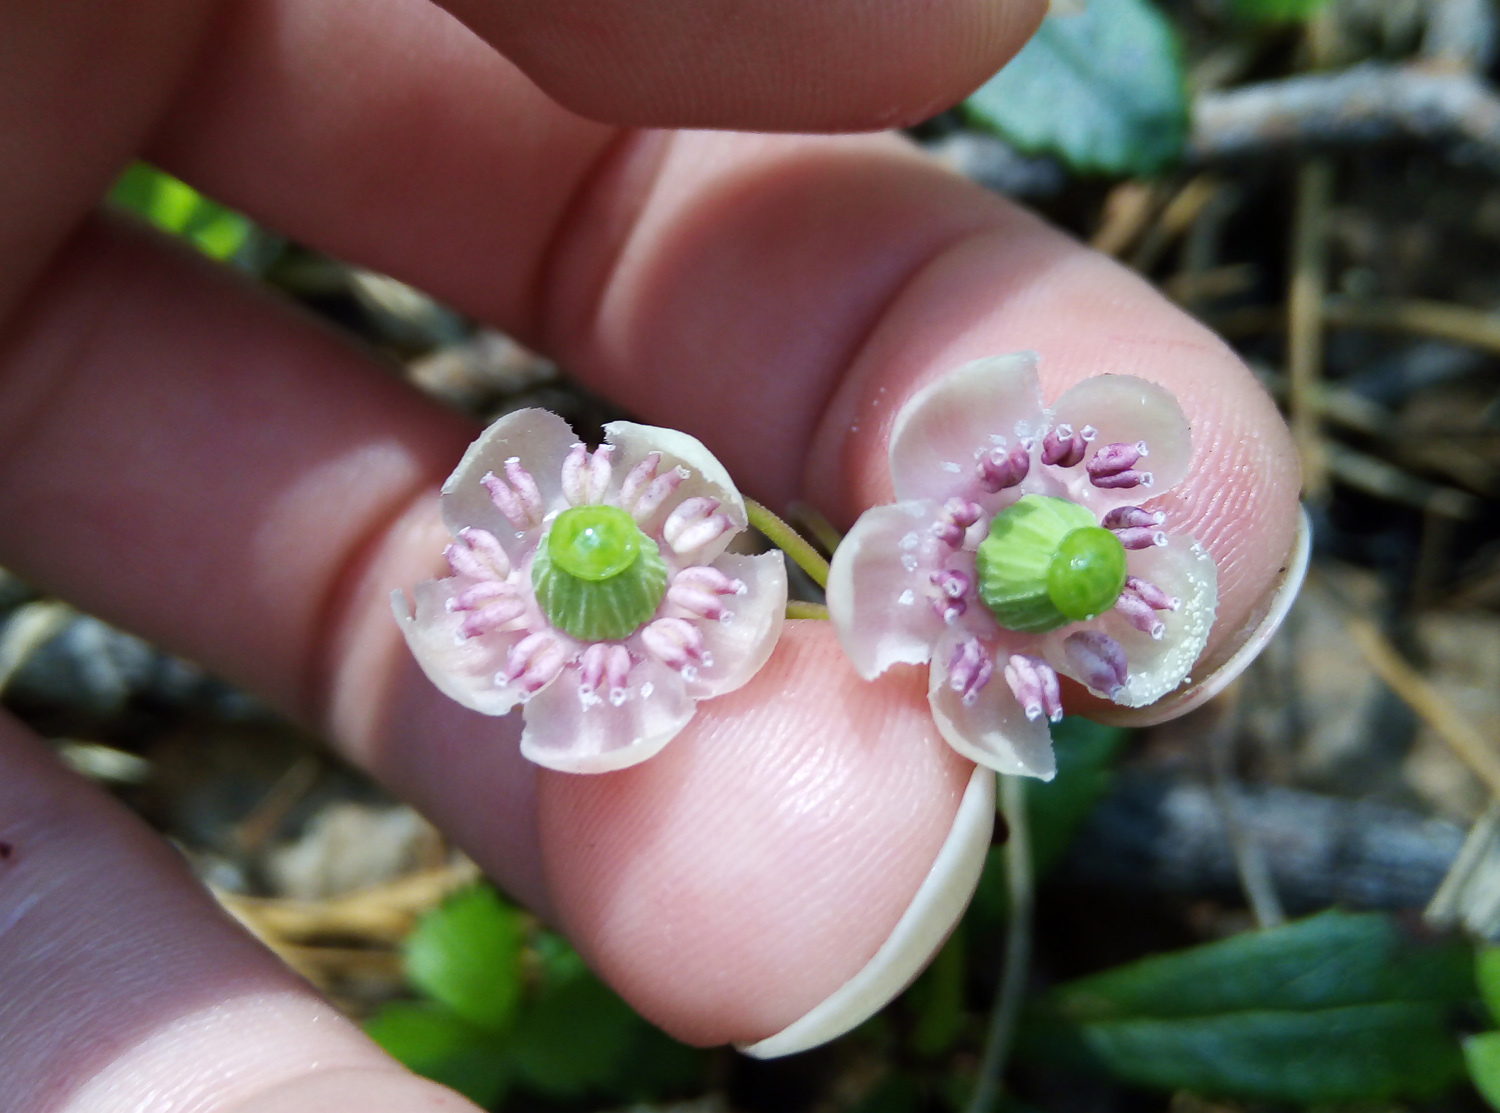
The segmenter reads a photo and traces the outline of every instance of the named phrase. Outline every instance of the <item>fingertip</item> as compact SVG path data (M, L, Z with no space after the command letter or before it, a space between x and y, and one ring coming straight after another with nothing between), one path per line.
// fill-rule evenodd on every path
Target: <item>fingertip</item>
M859 0L836 0L815 4L787 4L766 0L667 0L621 5L603 0L528 0L499 4L482 0L450 0L446 6L517 64L550 96L579 115L610 123L654 127L704 127L786 131L860 131L905 126L950 107L997 71L1028 39L1046 12L1046 0L962 0L940 5L906 2L871 5Z
M858 974L892 934L948 840L973 769L939 740L933 730L920 669L896 669L872 685L853 674L825 622L792 622L768 665L747 687L701 706L695 721L653 761L618 773L585 778L543 773L538 790L544 854L552 896L566 931L591 963L644 1015L681 1039L697 1044L756 1043L805 1016Z

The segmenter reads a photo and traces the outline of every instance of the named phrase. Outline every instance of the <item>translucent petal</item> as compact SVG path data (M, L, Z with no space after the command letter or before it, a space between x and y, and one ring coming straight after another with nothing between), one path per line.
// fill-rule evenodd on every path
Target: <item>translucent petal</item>
M1117 506L1139 504L1178 485L1187 475L1192 453L1190 425L1173 395L1164 388L1134 376L1107 374L1084 380L1062 395L1051 410L1054 421L1078 429L1091 425L1098 432L1089 449L1090 459L1096 449L1109 444L1145 442L1150 452L1136 467L1152 474L1152 486L1109 490L1093 487L1083 464L1069 471L1072 497L1099 514Z
M1100 630L1114 638L1124 648L1129 667L1125 694L1117 702L1126 707L1141 707L1152 703L1181 686L1205 648L1215 615L1217 602L1216 565L1204 549L1191 537L1171 536L1167 545L1130 553L1130 573L1149 581L1181 601L1178 610L1157 612L1166 629L1160 641L1136 629L1117 613L1107 612L1092 622L1067 627L1047 636L1044 655L1058 672L1080 679L1062 651L1062 640L1070 633L1085 627Z
M407 643L422 670L440 691L464 706L488 715L504 715L520 702L522 693L512 684L496 684L495 677L504 667L511 650L528 631L495 631L467 639L461 637L458 628L465 614L448 610L448 599L471 582L455 578L422 581L414 587L415 612L402 592L392 592L393 610Z
M1050 781L1057 769L1047 720L1029 721L1003 678L1004 661L997 661L993 675L972 704L965 704L960 694L948 684L949 664L954 648L966 634L951 630L937 643L929 676L929 702L939 734L960 754L1002 774L1031 776Z
M907 501L866 510L838 546L832 561L827 588L827 602L839 641L860 675L871 680L895 663L922 664L931 658L932 647L946 627L931 603L931 574L943 566L942 559L952 551L930 533L941 507L933 501Z
M616 705L606 692L584 694L579 687L579 670L571 668L527 702L524 713L525 725L520 744L522 754L535 763L554 770L571 773L601 773L626 768L646 760L658 753L692 718L695 706L677 672L649 658L636 661L630 672L627 697Z
M440 505L444 522L455 536L465 526L484 528L496 536L514 560L522 557L534 542L537 531L518 531L495 506L481 480L490 471L503 478L505 460L516 456L535 480L548 511L564 506L561 490L561 465L572 445L580 440L564 419L548 411L532 408L515 411L496 420L469 447L456 469L443 486Z
M978 493L976 465L980 454L998 445L1016 443L1018 428L1029 436L1038 432L1043 414L1036 353L1024 352L974 361L941 378L915 394L898 413L891 435L890 465L897 500L930 499L941 501L956 494L973 499Z
M750 556L725 553L714 564L715 568L747 585L745 594L725 596L723 600L728 609L726 621L694 620L704 637L704 648L711 663L696 665L694 678L687 681L687 693L694 699L710 698L740 688L762 667L775 647L784 622L787 593L786 563L780 551Z
M699 440L679 431L618 420L604 426L605 439L616 448L611 496L616 495L624 478L634 466L654 451L661 453L660 476L679 464L691 473L658 508L646 528L659 538L659 528L676 506L691 497L706 496L720 501L719 513L727 514L735 528L685 556L694 564L712 563L725 549L734 535L745 527L748 520L743 500L727 471Z

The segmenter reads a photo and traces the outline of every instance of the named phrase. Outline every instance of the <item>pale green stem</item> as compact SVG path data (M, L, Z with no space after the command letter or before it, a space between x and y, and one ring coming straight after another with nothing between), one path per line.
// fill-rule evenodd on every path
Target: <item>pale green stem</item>
M798 501L788 506L789 516L803 528L831 557L842 540L842 536L821 512L809 503Z
M822 604L798 600L789 600L786 606L786 619L817 619L826 620L830 617L827 607Z
M821 588L826 587L829 568L828 562L803 538L789 525L764 506L749 498L744 498L749 524L768 538L772 544L779 548L811 578Z
M1029 978L1033 889L1029 830L1026 812L1026 789L1024 777L1000 776L1001 812L1008 826L1005 856L1009 906L1004 968L993 1010L976 1086L966 1113L992 1113L1000 1097L1002 1080Z

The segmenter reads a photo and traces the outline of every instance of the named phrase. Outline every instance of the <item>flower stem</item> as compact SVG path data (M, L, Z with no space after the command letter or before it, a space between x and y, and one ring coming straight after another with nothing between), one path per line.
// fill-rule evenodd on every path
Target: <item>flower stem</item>
M828 562L803 538L789 525L761 504L750 498L744 498L749 524L764 535L805 572L821 588L826 586L829 568Z
M788 506L789 517L817 542L831 558L843 537L821 512L811 504L797 500Z
M1005 848L1005 859L1008 888L1008 925L1003 973L993 1009L977 1083L966 1113L990 1113L997 1105L1001 1090L1001 1080L1012 1043L1029 976L1033 887L1029 831L1026 812L1026 790L1023 777L1001 775L1001 811L1008 825L1009 835Z
M798 600L789 600L786 606L786 619L817 619L826 620L830 617L827 607L822 604Z

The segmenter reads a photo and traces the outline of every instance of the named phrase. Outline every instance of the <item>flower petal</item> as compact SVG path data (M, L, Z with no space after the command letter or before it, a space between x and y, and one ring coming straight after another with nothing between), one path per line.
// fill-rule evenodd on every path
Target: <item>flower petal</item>
M496 675L505 667L511 649L527 634L526 630L492 632L466 639L458 632L465 613L448 610L448 600L470 582L456 578L418 582L414 589L415 612L401 591L392 592L393 610L406 641L423 672L441 692L462 705L488 715L504 715L522 700L522 691L514 684L496 684Z
M695 707L679 674L650 657L632 664L626 698L616 705L606 694L582 693L578 670L570 669L527 702L524 713L525 725L520 744L522 754L535 763L554 770L571 773L600 773L623 769L646 760L658 753L692 718Z
M979 491L976 467L980 454L1000 444L1015 444L1018 435L1030 436L1039 433L1043 407L1035 352L1024 352L972 361L939 379L911 396L896 417L890 440L890 465L897 500L935 499L940 502L955 495L973 499Z
M723 554L714 564L715 568L747 585L745 594L723 597L728 610L724 621L700 620L695 623L703 634L703 648L711 663L697 665L694 678L686 682L689 696L696 700L711 698L741 687L762 667L774 649L786 615L787 577L784 557L779 551L755 555Z
M939 734L960 754L1002 774L1031 776L1049 780L1057 773L1049 726L1045 718L1037 721L1029 720L1002 677L1004 661L997 662L991 680L980 689L972 705L948 684L950 662L955 646L969 634L950 630L935 647L929 678L929 702Z
M1076 468L1070 485L1073 498L1100 514L1116 506L1137 504L1174 488L1187 476L1192 454L1191 428L1174 396L1163 387L1133 376L1108 374L1083 380L1062 395L1050 410L1054 421L1078 429L1091 425L1097 432L1088 455L1109 444L1145 442L1150 452L1136 467L1152 474L1152 486L1109 490L1093 486L1083 465Z
M1138 630L1116 612L1107 612L1086 626L1112 636L1125 650L1129 671L1124 694L1115 702L1128 707L1144 707L1183 685L1205 647L1217 608L1217 572L1212 558L1192 537L1169 536L1167 545L1131 553L1130 574L1145 579L1181 601L1177 610L1157 612L1166 629L1160 641ZM1048 636L1044 655L1057 671L1081 681L1062 649L1062 640L1081 627L1074 625Z
M942 558L951 551L930 532L942 508L933 501L909 501L867 509L840 543L832 559L827 588L827 605L842 647L861 676L871 680L896 663L921 664L930 659L933 645L944 632L945 624L930 602L931 574L942 567Z
M495 506L481 480L488 472L503 477L506 460L517 456L536 482L547 510L562 507L561 468L570 448L580 440L563 418L537 407L511 412L496 420L470 445L454 472L443 485L440 503L443 520L454 536L464 527L479 527L495 535L514 560L525 554L528 531L518 531Z
M683 466L690 474L660 505L646 528L660 526L677 506L689 498L708 497L720 502L718 511L729 518L735 528L684 556L694 563L712 563L725 549L734 535L746 527L748 520L743 499L726 469L700 441L681 431L617 420L604 426L605 440L616 447L611 497L616 495L625 476L653 451L662 454L658 474L662 474L677 466Z

